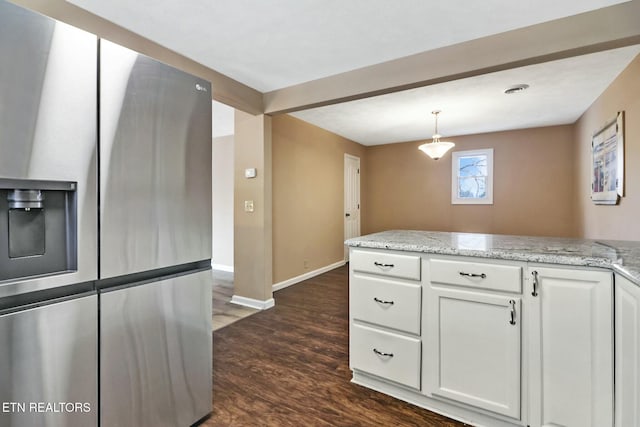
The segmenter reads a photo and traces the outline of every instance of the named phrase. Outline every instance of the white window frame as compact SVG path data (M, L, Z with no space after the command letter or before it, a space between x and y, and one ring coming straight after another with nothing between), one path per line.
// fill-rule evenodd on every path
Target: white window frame
M493 204L493 148L489 149L483 149L460 151L452 152L452 173L451 177L452 189L452 204ZM487 157L486 195L484 198L458 198L458 173L459 157L477 156L475 155L483 155Z

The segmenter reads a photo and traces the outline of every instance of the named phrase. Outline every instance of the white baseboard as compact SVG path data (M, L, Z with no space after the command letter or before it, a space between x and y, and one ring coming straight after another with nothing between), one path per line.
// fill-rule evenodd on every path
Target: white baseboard
M344 265L346 261L342 260L332 264L303 274L286 280L275 284L273 284L272 291L276 291L311 278L319 275Z
M212 262L211 265L212 269L215 270L223 271L228 272L234 272L234 266L230 266L222 264L216 264Z
M232 303L252 308L261 310L265 310L271 308L275 305L275 299L271 298L265 301L244 297L236 295L232 295L231 303Z

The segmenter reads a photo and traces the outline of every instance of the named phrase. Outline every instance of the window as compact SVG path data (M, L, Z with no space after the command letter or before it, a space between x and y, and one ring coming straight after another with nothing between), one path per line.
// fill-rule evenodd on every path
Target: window
M493 149L479 149L481 150L458 151L452 153L452 204L493 204Z

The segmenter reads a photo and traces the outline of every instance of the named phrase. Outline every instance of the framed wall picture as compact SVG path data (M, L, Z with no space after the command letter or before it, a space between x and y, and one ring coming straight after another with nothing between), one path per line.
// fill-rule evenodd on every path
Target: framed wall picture
M596 204L602 204L613 205L617 204L619 198L624 196L624 112L618 112L615 118L608 122L605 126L594 133L592 139L592 182L591 186L592 190L591 195L592 201Z

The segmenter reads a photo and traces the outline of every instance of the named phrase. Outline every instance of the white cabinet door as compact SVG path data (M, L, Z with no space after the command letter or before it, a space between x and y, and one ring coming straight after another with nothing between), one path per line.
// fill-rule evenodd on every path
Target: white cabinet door
M530 266L531 287L526 295L530 314L530 342L531 426L560 427L605 427L613 425L613 347L612 272L538 267Z
M640 426L640 416L638 412L640 408L640 287L621 276L615 275L615 396L615 427Z
M427 395L449 399L517 419L520 418L521 384L521 343L520 298L495 295L480 292L453 290L445 288L426 286L427 295L425 311L426 321L425 362L424 388Z

